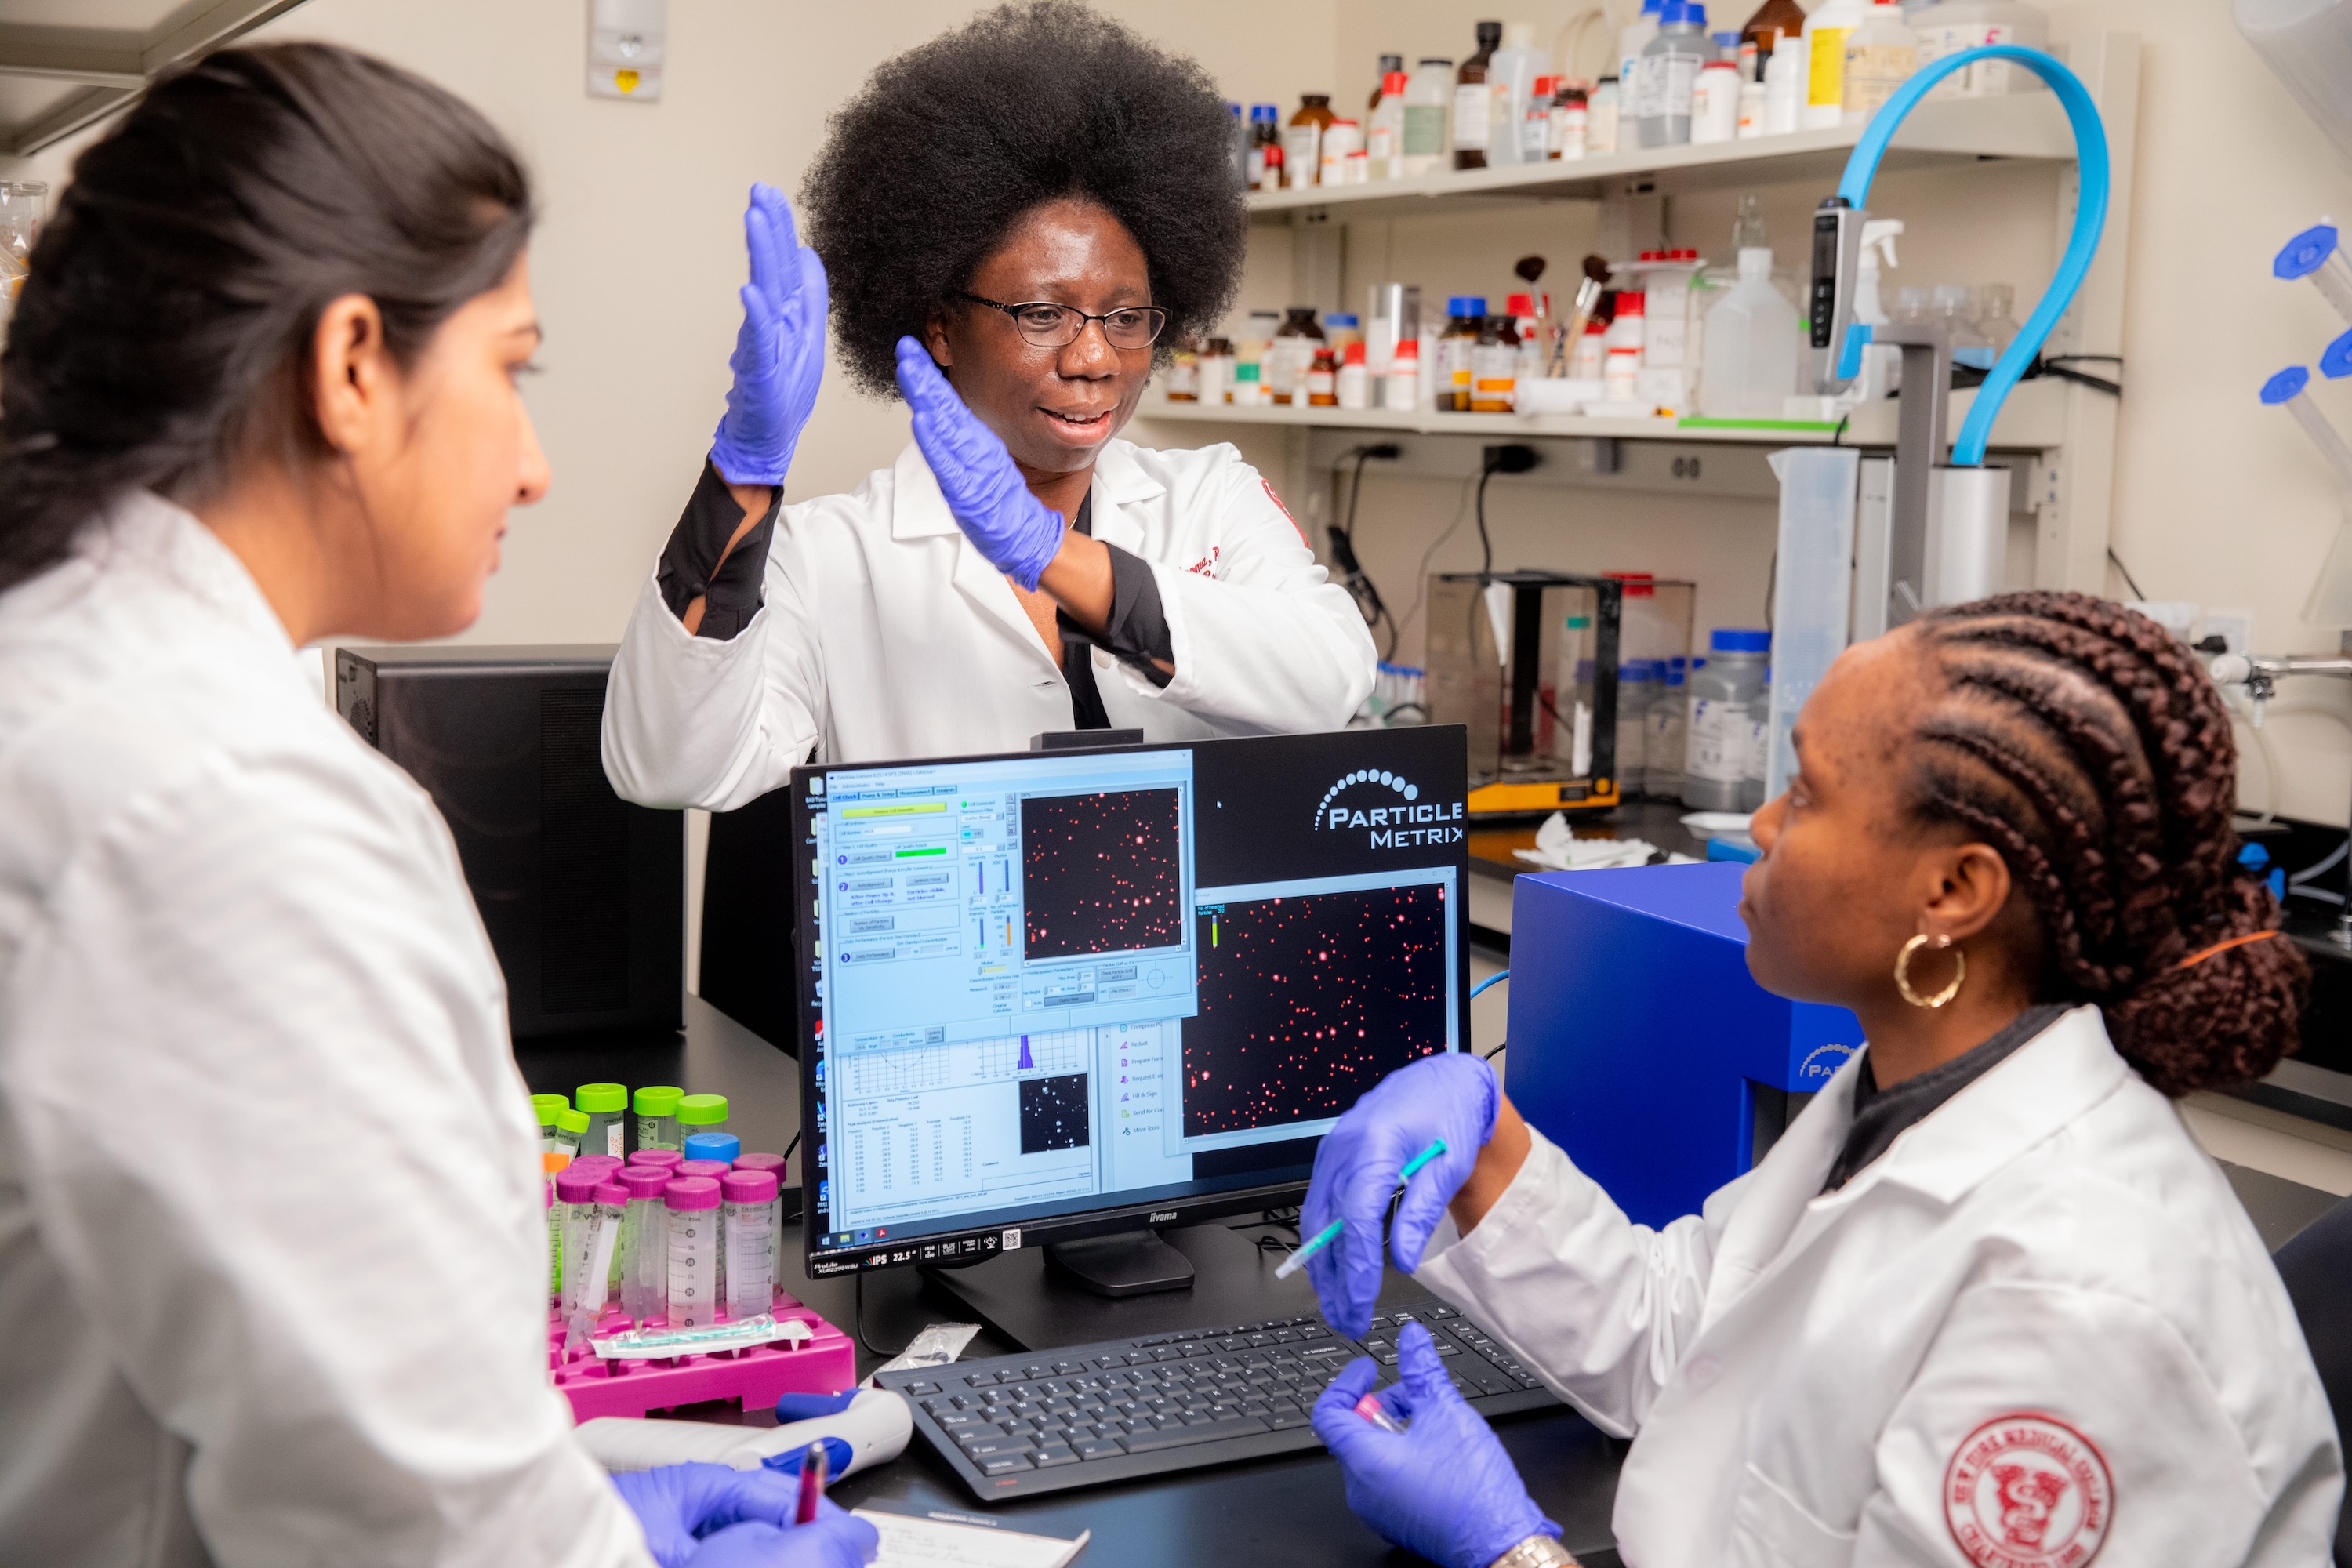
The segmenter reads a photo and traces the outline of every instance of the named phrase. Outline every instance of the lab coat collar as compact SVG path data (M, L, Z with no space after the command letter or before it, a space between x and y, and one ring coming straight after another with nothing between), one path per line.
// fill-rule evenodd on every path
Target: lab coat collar
M100 570L117 570L127 565L157 572L240 629L290 655L296 647L244 563L205 525L186 510L148 490L127 493L111 504L98 526L89 530L79 550Z
M1885 1156L1857 1175L1845 1191L1857 1194L1874 1184L1900 1184L1946 1205L1953 1204L2014 1160L2077 1121L2123 1086L2132 1071L2109 1041L2099 1008L2084 1005L2063 1014L2039 1035L1896 1139Z

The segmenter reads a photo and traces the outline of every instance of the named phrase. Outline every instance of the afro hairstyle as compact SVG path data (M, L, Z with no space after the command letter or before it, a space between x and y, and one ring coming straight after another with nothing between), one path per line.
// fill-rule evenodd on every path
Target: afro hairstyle
M1213 327L1236 289L1249 221L1231 163L1232 120L1225 102L1198 63L1156 47L1119 24L1070 0L1004 5L885 63L833 118L801 195L808 239L827 268L835 341L852 383L883 398L896 398L895 346L900 336L918 336L1029 211L1054 200L1076 196L1100 205L1128 227L1147 259L1154 302L1171 313L1158 352Z

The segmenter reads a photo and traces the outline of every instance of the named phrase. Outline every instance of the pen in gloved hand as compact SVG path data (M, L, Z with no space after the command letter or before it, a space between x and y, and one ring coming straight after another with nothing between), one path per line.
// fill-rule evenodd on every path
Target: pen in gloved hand
M1297 1249L1276 1271L1276 1279L1286 1279L1300 1271L1308 1257L1341 1236L1344 1231L1344 1222L1334 1220ZM1442 1138L1433 1141L1402 1167L1398 1179L1399 1189L1423 1167L1447 1152L1447 1145Z

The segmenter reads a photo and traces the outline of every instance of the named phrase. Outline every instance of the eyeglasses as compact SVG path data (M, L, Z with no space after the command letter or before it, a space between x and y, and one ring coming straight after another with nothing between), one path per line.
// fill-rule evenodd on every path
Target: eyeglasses
M1058 349L1077 341L1088 321L1101 322L1105 340L1115 349L1139 350L1151 347L1166 326L1168 311L1154 306L1125 307L1102 314L1092 314L1054 302L1003 303L963 291L958 298L1000 310L1011 317L1022 337L1035 347Z

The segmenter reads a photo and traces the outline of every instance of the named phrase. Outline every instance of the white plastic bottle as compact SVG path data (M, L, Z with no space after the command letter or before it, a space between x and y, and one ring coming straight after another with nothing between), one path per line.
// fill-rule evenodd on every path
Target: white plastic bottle
M1388 369L1381 378L1381 407L1397 411L1410 411L1424 406L1420 396L1421 380L1420 341L1413 337L1403 337L1397 342Z
M1367 132L1369 178L1376 180L1401 178L1404 173L1403 150L1405 96L1409 77L1401 69L1383 76L1380 103L1370 112Z
M1785 43L1768 58L1764 71L1764 105L1762 135L1778 135L1794 132L1801 128L1807 89L1806 55L1801 44Z
M1825 0L1807 16L1801 42L1805 58L1805 93L1798 129L1832 129L1843 123L1844 50L1847 36L1862 22L1868 8L1867 0Z
M1796 390L1801 351L1797 312L1770 283L1774 254L1768 248L1742 248L1738 257L1738 282L1707 312L1700 405L1706 418L1780 418L1786 398Z
M1699 72L1694 91L1691 121L1692 144L1709 144L1732 141L1738 138L1743 82L1735 63L1719 58L1706 63Z
M1990 44L2011 44L2047 50L2050 21L2045 13L2019 0L1944 0L1912 13L1906 18L1919 37L1919 63L1923 67L1944 56ZM2006 60L1979 61L1939 83L1930 96L1938 99L2002 95L2044 89L2042 79L2030 68Z
M1646 335L1646 297L1640 293L1620 291L1615 313L1604 335L1604 397L1609 402L1633 401L1642 364Z
M1548 57L1536 47L1536 27L1532 22L1505 22L1502 47L1494 53L1486 71L1489 134L1486 157L1490 166L1543 161L1540 147L1531 157L1526 150L1524 128L1537 75L1545 69Z
M1642 9L1634 21L1622 30L1615 79L1619 84L1621 95L1631 97L1636 79L1640 60L1649 43L1657 36L1664 0L1643 0Z
M1450 110L1453 100L1454 67L1451 58L1425 58L1407 80L1402 112L1402 174L1414 177L1451 167Z
M1895 94L1918 67L1917 35L1906 24L1900 0L1874 0L1864 19L1845 38L1841 107L1845 122L1864 123Z
M1641 146L1645 149L1688 144L1691 140L1692 105L1697 77L1714 52L1706 33L1704 6L1692 0L1665 0L1659 15L1658 33L1646 47L1639 65L1636 115Z
M1349 342L1343 349L1343 360L1335 377L1337 404L1341 409L1360 410L1370 408L1370 377L1366 363L1366 345L1361 342Z
M1623 96L1620 78L1603 77L1596 85L1588 100L1587 134L1587 153L1595 157L1612 155L1619 151L1623 122L1622 110Z

